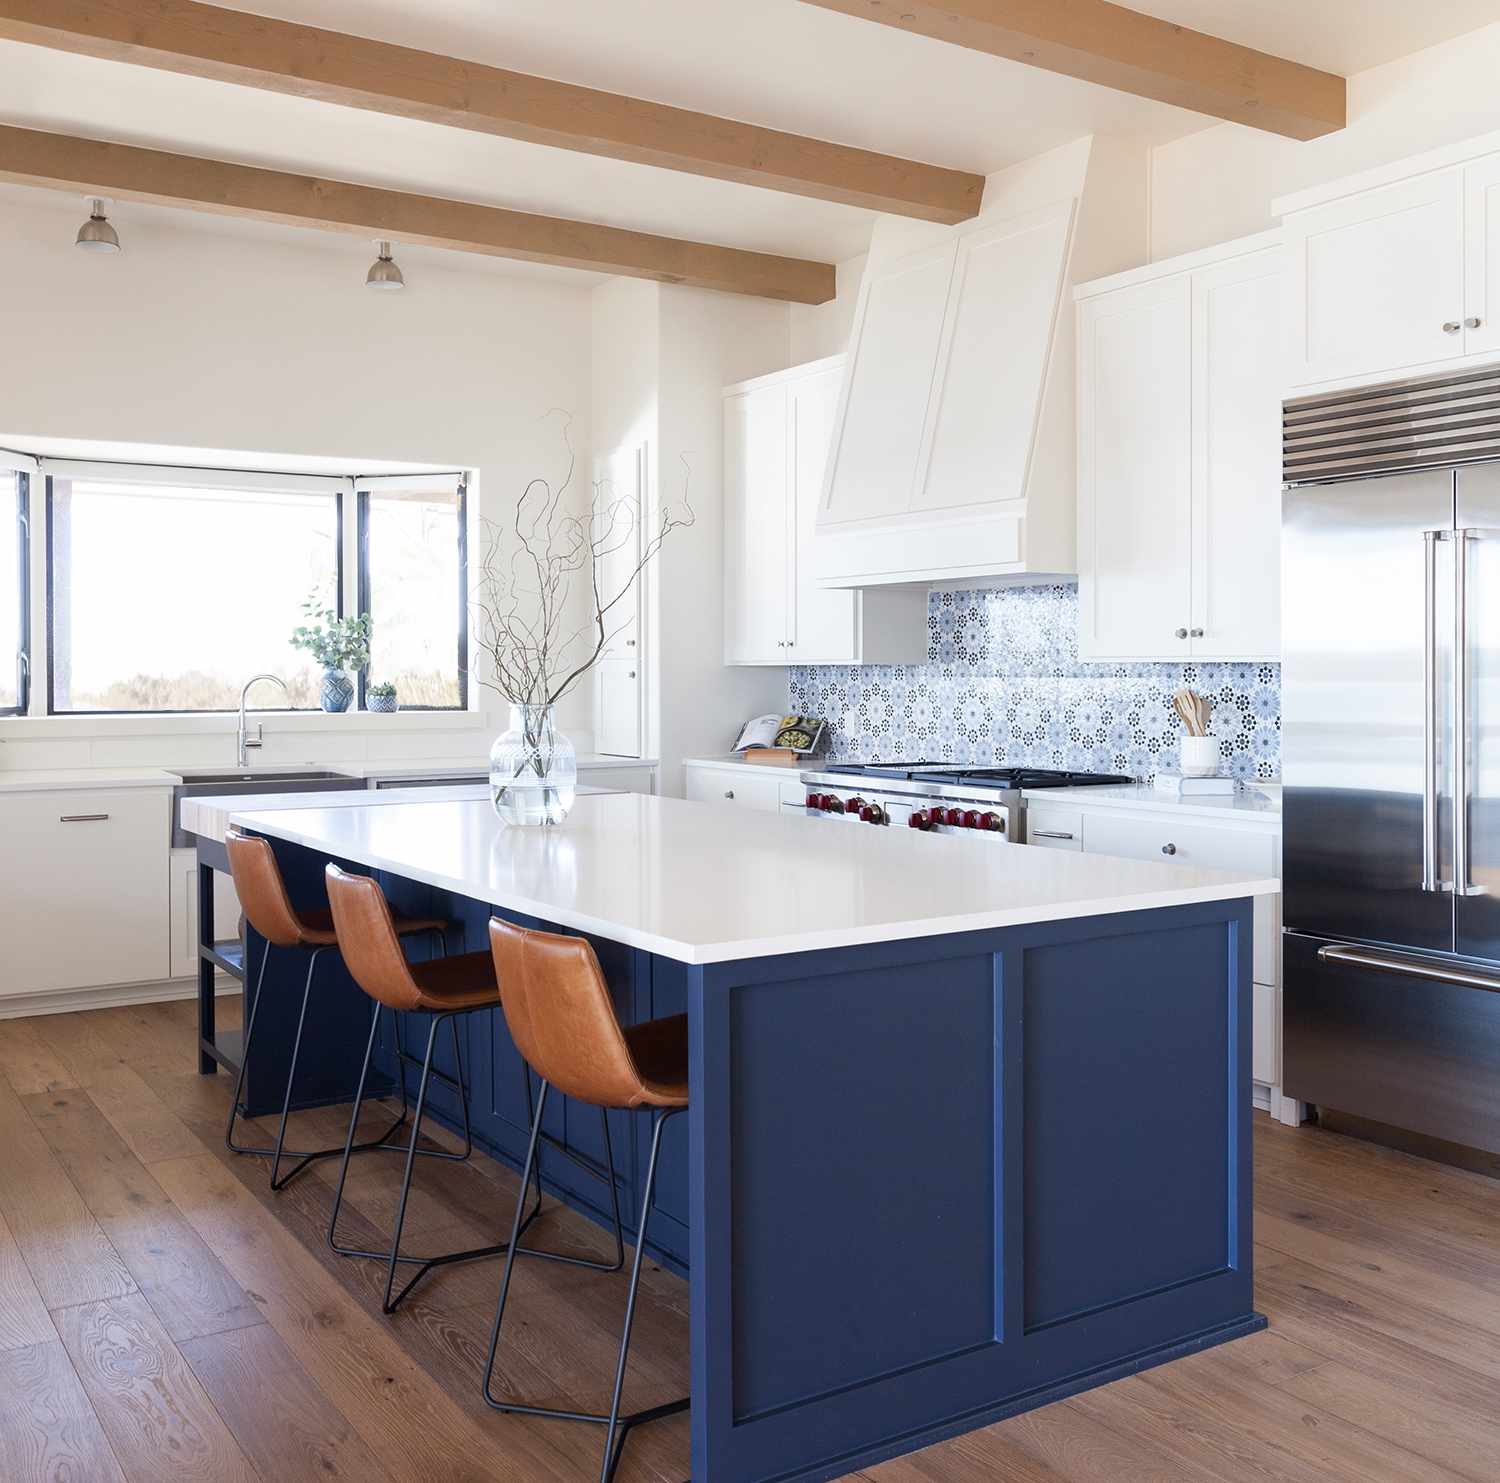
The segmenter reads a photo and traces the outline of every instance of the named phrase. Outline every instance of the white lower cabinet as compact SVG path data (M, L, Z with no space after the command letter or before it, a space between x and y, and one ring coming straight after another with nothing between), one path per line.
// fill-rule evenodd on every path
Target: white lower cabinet
M758 811L779 812L783 784L788 780L773 767L765 767L765 777L750 771L749 767L730 768L688 763L685 768L685 796L691 801L736 805Z
M7 846L0 854L0 938L5 944L0 996L167 980L170 972L168 846L171 795L169 789L138 789L13 793L0 797L0 834Z
M198 869L196 852L192 847L170 851L170 922L171 928L170 975L174 980L194 976L198 967ZM220 942L234 941L237 936L241 909L232 879L226 874L215 871L215 937Z

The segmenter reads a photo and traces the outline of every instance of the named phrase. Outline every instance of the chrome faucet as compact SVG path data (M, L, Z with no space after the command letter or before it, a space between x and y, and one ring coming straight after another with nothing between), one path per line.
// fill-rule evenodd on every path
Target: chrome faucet
M251 688L260 681L275 682L290 699L289 691L284 681L276 674L262 673L251 677L242 688L239 707L237 735L237 767L248 768L248 749L263 747L263 726L258 723L255 739L250 739L247 732L246 709L246 698Z

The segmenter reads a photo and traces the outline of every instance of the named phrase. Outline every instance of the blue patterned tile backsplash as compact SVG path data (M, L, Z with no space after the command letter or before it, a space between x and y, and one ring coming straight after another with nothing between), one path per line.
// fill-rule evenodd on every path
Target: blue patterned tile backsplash
M964 592L934 592L929 596L929 662L912 666L803 666L790 669L790 712L827 718L829 756L857 760L930 760L969 764L1006 763L1130 774L1144 780L1177 766L1181 727L1170 702L1177 687L1191 685L1213 704L1210 732L1220 738L1226 771L1239 779L1275 779L1280 773L1280 666L1275 663L1120 664L1082 662L1078 656L1078 589L1073 583Z

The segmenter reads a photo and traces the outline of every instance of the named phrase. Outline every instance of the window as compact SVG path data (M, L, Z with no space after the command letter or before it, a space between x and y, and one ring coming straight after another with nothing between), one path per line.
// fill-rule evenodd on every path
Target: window
M313 592L335 607L340 589L340 500L337 488L348 481L267 477L266 487L234 488L232 475L185 471L162 483L145 482L139 474L113 482L106 471L100 478L56 477L49 480L49 708L53 713L222 711L237 708L243 682L258 671L276 673L287 682L295 709L317 708L319 673L310 656L291 647L288 636L302 619L302 603ZM257 703L275 706L274 692L266 690Z
M0 715L22 714L27 710L30 666L29 639L29 475L0 468Z
M395 683L402 709L457 709L467 705L466 487L454 478L417 480L394 476L359 480L360 608L372 617L371 664L364 680Z

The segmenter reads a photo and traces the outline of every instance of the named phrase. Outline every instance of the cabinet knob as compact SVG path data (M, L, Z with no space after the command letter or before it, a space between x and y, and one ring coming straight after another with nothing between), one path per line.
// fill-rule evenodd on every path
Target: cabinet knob
M1161 852L1165 855L1171 856L1177 854L1177 848L1174 843L1168 842L1162 846Z
M1472 330L1477 329L1481 327L1482 321L1480 317L1474 316L1465 319L1463 323L1465 328Z
M633 679L637 677L637 671L631 671L627 673L629 678Z
M1188 638L1188 629L1180 627L1174 631L1174 635L1177 639L1182 640Z
M733 800L735 796L734 790L730 789L725 791L724 796L726 800Z
M1459 333L1463 326L1459 321L1448 321L1443 323L1442 329L1445 334L1453 335Z
M626 640L626 647L634 647L637 645L637 641L634 639L630 639Z
M1189 636L1195 638L1200 638L1204 636L1205 630L1196 626L1189 631Z

